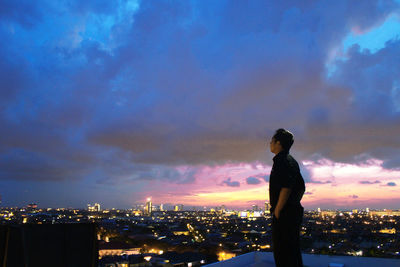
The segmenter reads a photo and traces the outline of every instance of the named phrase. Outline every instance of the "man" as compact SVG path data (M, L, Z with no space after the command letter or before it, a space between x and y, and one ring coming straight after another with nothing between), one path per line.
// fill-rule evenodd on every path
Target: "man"
M270 142L270 151L275 154L269 182L269 194L271 207L272 221L272 245L276 267L303 267L300 245L300 231L304 210L300 202L305 191L305 187L304 180L300 172L299 166L297 162L289 153L290 148L294 142L294 138L292 133L284 129L277 129Z

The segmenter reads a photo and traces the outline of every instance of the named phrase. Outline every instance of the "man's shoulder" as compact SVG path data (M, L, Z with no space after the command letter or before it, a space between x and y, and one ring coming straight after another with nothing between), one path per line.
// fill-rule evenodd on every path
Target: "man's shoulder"
M285 159L285 160L289 166L294 167L295 167L299 166L297 161L292 155L288 154Z
M286 160L289 161L297 162L297 161L291 154L287 154L286 156Z
M298 165L299 166L297 161L291 154L287 153L288 154L282 154L277 157L276 158L274 161L274 165L285 167L293 168L297 169Z

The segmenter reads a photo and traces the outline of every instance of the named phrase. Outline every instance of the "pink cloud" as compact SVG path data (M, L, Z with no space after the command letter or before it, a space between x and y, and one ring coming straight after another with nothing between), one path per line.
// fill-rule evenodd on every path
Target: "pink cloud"
M324 159L315 163L311 162L303 162L304 166L311 172L313 183L306 183L306 192L301 203L306 207L327 206L342 208L362 205L366 206L370 203L376 205L380 202L383 206L386 201L390 206L400 193L397 186L379 187L375 183L378 179L383 184L394 183L400 175L400 171L389 170L382 168L382 161L376 160L371 160L363 164L349 164L337 163ZM270 173L271 166L257 163L251 164L240 163L236 164L231 163L217 166L205 166L197 167L195 183L191 184L174 184L167 182L153 181L152 189L146 192L153 196L155 203L182 203L187 205L208 206L224 205L237 207L246 207L251 203L260 205L268 199L268 183L261 179L261 184L246 184L247 177L262 177ZM239 183L241 186L219 186L229 178ZM188 170L190 166L182 167L181 170ZM371 181L370 185L365 181ZM330 184L330 180L335 181Z

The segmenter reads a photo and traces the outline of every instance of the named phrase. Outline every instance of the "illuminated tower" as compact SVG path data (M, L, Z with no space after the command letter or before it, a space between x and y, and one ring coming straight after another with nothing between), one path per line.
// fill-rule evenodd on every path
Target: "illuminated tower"
M164 211L163 204L160 204L160 211Z
M264 211L265 214L269 214L270 212L270 205L266 200L265 204Z
M224 213L226 212L226 206L225 205L221 205L221 212Z
M101 210L100 205L99 203L95 203L94 205L95 211L99 212Z
M152 205L151 198L147 198L146 206L145 207L145 211L147 215L151 215L152 211Z
M178 204L174 206L174 211L183 211L183 204Z

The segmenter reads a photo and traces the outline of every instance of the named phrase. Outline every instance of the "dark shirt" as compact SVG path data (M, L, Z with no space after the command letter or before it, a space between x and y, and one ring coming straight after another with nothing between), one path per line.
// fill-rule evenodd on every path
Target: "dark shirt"
M304 180L300 172L299 166L296 160L286 151L282 151L274 156L273 161L274 162L272 168L269 181L269 195L271 207L270 211L272 215L278 201L280 192L283 187L292 189L289 197L282 210L283 211L290 208L295 208L302 207L300 203L301 200L305 191L305 185Z

